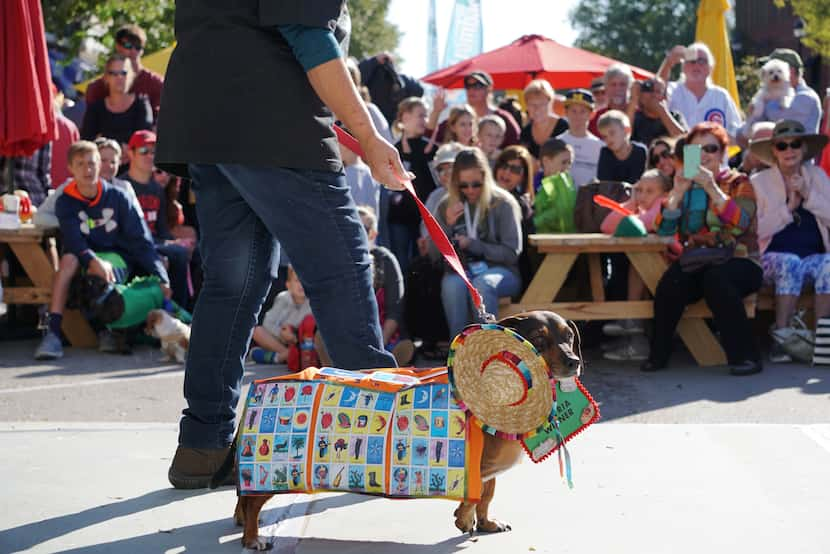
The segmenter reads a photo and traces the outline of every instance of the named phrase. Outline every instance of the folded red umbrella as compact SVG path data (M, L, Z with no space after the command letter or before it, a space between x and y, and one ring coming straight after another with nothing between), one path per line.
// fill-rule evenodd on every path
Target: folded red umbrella
M46 44L43 17L39 0L1 0L0 5L0 86L0 155L9 157L28 156L56 137L57 132L51 100L51 76Z
M553 40L539 35L525 35L506 46L476 56L430 74L422 78L423 81L445 88L462 88L464 76L475 70L482 70L487 72L493 77L495 89L523 89L532 79L546 79L557 89L589 87L592 79L603 74L608 67L618 61L585 50L560 44ZM645 79L654 76L650 72L634 66L630 67L636 79Z

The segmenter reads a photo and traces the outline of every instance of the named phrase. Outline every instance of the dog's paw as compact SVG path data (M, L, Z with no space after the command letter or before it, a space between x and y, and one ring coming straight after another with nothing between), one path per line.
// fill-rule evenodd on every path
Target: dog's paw
M455 526L464 533L472 534L475 529L475 520L474 511L472 510L466 513L460 508L455 511Z
M477 532L486 533L497 533L504 532L512 530L512 528L509 524L495 520L481 520L477 522L476 530Z
M257 537L256 541L251 541L246 544L243 540L243 547L248 550L257 551L267 551L272 549L274 545L273 543L261 537Z

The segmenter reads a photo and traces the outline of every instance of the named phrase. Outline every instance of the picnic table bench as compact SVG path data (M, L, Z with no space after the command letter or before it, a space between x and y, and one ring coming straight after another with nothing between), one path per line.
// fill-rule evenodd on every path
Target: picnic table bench
M56 271L44 248L44 239L57 235L57 229L45 229L29 224L24 224L18 229L0 229L0 246L6 244L20 263L29 282L22 285L8 286L4 283L3 302L9 305L32 304L48 304L51 299L52 282ZM80 347L93 347L97 345L97 337L87 321L78 310L65 310L62 326L62 331L73 346Z
M594 233L588 234L531 234L529 240L545 258L519 302L501 306L500 318L530 310L549 310L573 320L653 319L653 300L623 301L606 301L604 292L600 253L624 253L653 296L660 279L669 265L662 255L673 238L650 234L645 237L616 237ZM703 300L687 307L677 329L682 340L698 364L702 366L726 364L725 353L703 319L711 317L711 313ZM580 255L587 255L592 299L578 302L554 302L572 266ZM755 317L755 295L746 299L745 304L749 317Z

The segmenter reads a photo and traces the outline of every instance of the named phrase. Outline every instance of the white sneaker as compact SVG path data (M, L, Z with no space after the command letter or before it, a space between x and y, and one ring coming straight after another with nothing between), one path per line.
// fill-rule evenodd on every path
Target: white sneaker
M644 334L645 331L642 320L630 319L624 319L607 323L602 327L603 333L608 336L627 336Z
M635 336L630 339L627 344L615 350L608 351L603 353L603 358L614 361L643 361L647 359L650 351L647 339L643 336Z

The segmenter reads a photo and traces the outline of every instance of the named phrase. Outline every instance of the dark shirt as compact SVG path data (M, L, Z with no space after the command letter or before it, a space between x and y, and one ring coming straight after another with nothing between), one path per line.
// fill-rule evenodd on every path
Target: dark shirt
M770 252L791 253L803 258L816 254L820 254L825 252L823 240L819 230L818 223L815 216L801 205L793 214L793 221L774 235L766 251Z
M151 129L153 125L152 109L146 96L136 95L135 100L126 111L119 113L109 112L103 99L89 105L85 113L81 130L81 138L85 140L93 140L99 137L111 138L122 144L127 144L134 131Z
M162 186L152 179L147 183L141 183L130 177L129 174L124 174L119 177L130 182L134 190L148 227L153 237L157 242L171 239L173 238L169 230L167 216L167 211L165 191Z
M434 156L435 148L426 154L425 149L428 143L427 139L422 137L408 140L411 152L406 155L403 151L403 146L401 140L395 145L407 170L412 171L416 176L413 182L418 198L424 203L429 195L436 187L430 168L430 162ZM388 214L388 221L392 223L416 226L420 225L420 216L417 206L412 198L404 191L390 191L390 202Z
M167 69L158 124L157 165L178 175L188 176L187 163L219 164L226 163L331 171L340 171L342 167L336 138L332 128L333 116L310 85L306 72L277 26L298 25L331 29L344 15L345 0L283 0L276 2L257 0L237 0L217 3L213 0L191 0L177 3L175 32L177 44ZM342 25L338 25L333 32L342 46L348 37ZM216 68L222 69L221 79L216 76ZM206 56L205 45L209 45L210 53Z
M632 150L628 157L624 160L619 160L606 145L601 149L600 154L597 171L597 178L602 181L624 181L632 184L637 182L646 169L647 151L645 146L638 143L632 142Z
M115 252L121 254L130 266L137 266L143 273L159 276L163 282L169 283L167 272L156 253L150 233L137 208L121 190L102 181L100 185L98 197L92 200L87 199L80 195L74 182L70 184L58 198L55 204L55 213L60 225L64 250L75 255L85 269L98 252Z
M403 322L404 279L398 262L392 252L381 246L375 246L370 251L373 261L373 287L376 292L382 290L384 295L384 312L381 318L381 326L387 320L393 320L399 323Z
M642 110L637 110L635 113L632 131L631 140L642 143L647 146L656 138L665 136L669 136L669 132L659 117L653 118L646 116ZM681 127L686 128L685 120L681 114L673 111L671 114Z
M0 193L7 190L10 194L15 189L23 190L28 193L31 203L35 207L40 206L46 198L48 191L53 185L51 178L53 143L49 142L34 152L31 156L11 157L0 157ZM6 183L6 178L11 175L11 183Z
M519 138L519 142L526 147L531 154L538 159L541 145L535 142L532 133L532 123L530 123L521 129L521 133ZM566 119L560 117L557 122L548 138L553 138L565 132L569 129L569 125Z
M362 84L368 88L373 103L379 108L391 126L396 117L398 104L404 99L411 96L421 97L424 93L424 89L419 82L411 77L398 73L392 62L380 63L375 56L360 61L359 66Z
M133 93L144 95L148 98L150 104L155 118L158 114L164 81L163 76L143 67L135 78L129 91ZM87 105L91 105L107 96L109 92L108 87L103 77L100 77L89 84L85 94L85 98Z

